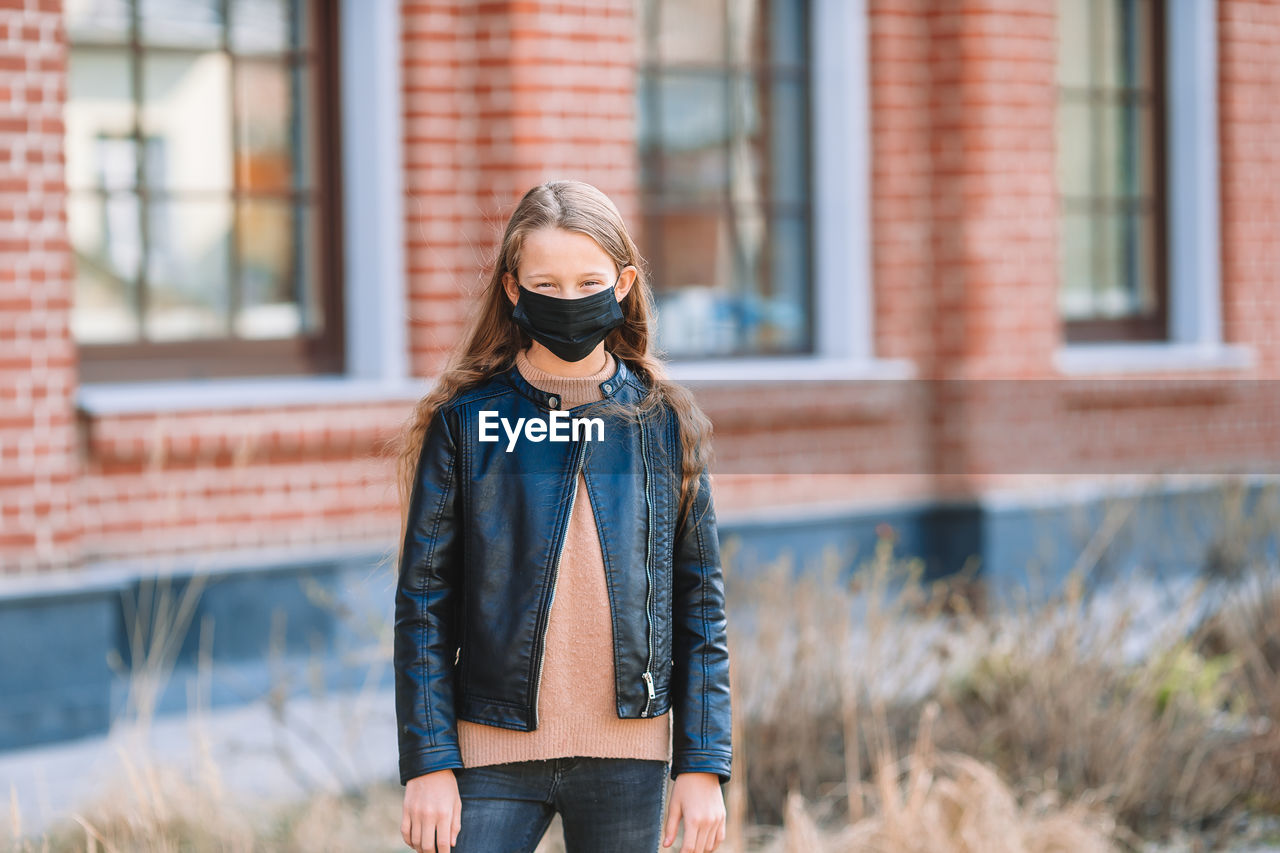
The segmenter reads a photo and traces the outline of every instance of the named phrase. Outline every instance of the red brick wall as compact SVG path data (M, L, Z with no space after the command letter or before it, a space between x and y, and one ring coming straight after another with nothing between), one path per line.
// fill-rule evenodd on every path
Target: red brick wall
M1219 108L1221 167L1223 313L1227 340L1248 342L1258 349L1261 375L1272 379L1280 374L1280 146L1280 4L1266 0L1221 0L1219 4Z
M206 552L232 548L309 545L353 540L380 541L392 549L399 520L396 490L386 444L411 407L409 399L375 405L299 406L269 410L224 410L100 417L85 422L86 469L80 487L85 558L90 560L146 552Z
M1254 440L1251 452L1265 454L1276 420L1253 395L1206 397L1174 388L1137 406L1122 397L1063 391L1058 383L975 383L974 377L1054 377L1051 356L1058 344L1053 70L1056 30L1053 0L870 0L873 260L877 354L915 360L922 376L950 382L806 387L786 382L697 390L716 424L717 500L725 509L836 499L869 503L1019 482L998 472L1059 468L1070 454L1198 456ZM392 546L397 523L394 485L383 445L409 412L410 402L74 417L75 362L69 331L71 269L61 171L65 69L60 4L0 2L0 566L7 570L52 567L132 554L359 541ZM549 177L576 177L596 183L615 199L644 250L636 187L634 94L635 32L631 0L576 2L403 0L408 305L412 369L420 377L439 370L490 267L505 218L526 188ZM1224 316L1227 340L1256 346L1263 366L1249 376L1274 376L1280 366L1277 217L1277 94L1280 88L1280 6L1258 0L1220 0ZM778 477L768 470L843 472L813 479Z
M69 326L71 266L67 238L63 165L63 106L66 94L65 55L60 2L0 2L0 572L63 564L76 558L77 520L72 498L76 482L76 455L72 398L77 374Z

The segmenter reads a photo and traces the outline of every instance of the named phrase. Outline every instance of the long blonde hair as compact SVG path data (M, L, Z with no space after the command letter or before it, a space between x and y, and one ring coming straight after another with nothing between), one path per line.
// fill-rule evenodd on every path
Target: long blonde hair
M681 482L678 518L683 520L698 493L700 472L710 461L712 424L688 390L668 379L663 362L652 351L651 329L655 314L646 266L613 202L594 185L574 180L554 180L537 185L526 192L509 219L489 283L470 312L466 330L434 388L419 401L398 437L397 470L401 515L401 549L407 527L409 502L418 461L429 424L439 406L512 365L517 353L531 345L530 336L512 320L513 307L503 288L504 273L517 274L525 235L542 228L555 227L588 235L610 256L619 270L632 265L639 274L620 304L626 322L606 334L605 348L635 369L648 389L633 413L646 413L666 402L678 417L681 446Z

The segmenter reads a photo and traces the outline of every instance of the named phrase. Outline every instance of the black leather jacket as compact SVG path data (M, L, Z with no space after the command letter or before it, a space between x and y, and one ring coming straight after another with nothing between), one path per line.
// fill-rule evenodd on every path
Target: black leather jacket
M724 588L715 515L707 471L703 470L696 504L677 530L680 442L676 417L669 407L638 420L603 415L604 433L571 441L532 440L522 433L510 451L508 434L498 425L496 442L480 441L481 411L495 412L486 418L550 420L561 400L527 382L514 364L440 406L428 427L412 491L395 601L394 662L401 782L443 768L463 768L457 740L457 718L526 732L537 728L536 710L547 621L580 467L600 532L613 629L617 717L643 718L674 711L671 777L690 770L716 773L724 784L731 776L731 716ZM640 378L622 358L616 358L616 372L599 385L604 396L634 405L646 391ZM593 418L587 404L559 414ZM569 434L567 418L557 428Z

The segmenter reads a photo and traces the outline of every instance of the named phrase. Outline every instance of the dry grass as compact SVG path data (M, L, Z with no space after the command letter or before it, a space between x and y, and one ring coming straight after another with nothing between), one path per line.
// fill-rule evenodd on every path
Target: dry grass
M1007 610L986 609L963 582L921 586L918 563L894 557L891 535L884 535L871 559L851 576L842 575L835 559L797 573L787 560L732 582L731 651L738 723L739 837L750 841L749 827L785 824L798 840L781 849L907 850L1080 850L1137 847L1140 838L1163 839L1188 830L1212 845L1228 837L1242 816L1280 812L1280 703L1280 589L1275 565L1237 565L1230 587L1215 587L1202 578L1178 605L1152 616L1088 594L1085 570L1075 572L1058 594ZM917 774L914 781L890 770L903 762ZM831 841L804 840L821 824ZM938 829L952 841L918 839ZM896 800L887 779L899 778ZM911 757L898 758L913 739Z
M1132 641L1143 617L1125 608L1108 612L1089 596L1085 572L1075 574L1058 595L1005 612L987 606L963 577L927 587L918 582L919 563L897 557L887 530L873 556L850 577L841 573L835 556L799 572L785 559L748 577L726 542L735 719L735 782L728 787L730 832L723 853L855 851L882 853L1086 853L1142 849L1143 840L1192 833L1203 847L1221 843L1239 816L1280 812L1280 588L1275 567L1235 564L1229 592L1202 583L1178 606L1163 609L1164 625L1146 628L1137 653ZM175 773L141 743L120 753L121 773L112 791L42 839L12 842L21 851L399 850L400 785L383 783L344 797L318 793L298 805L235 801L206 750L199 767ZM156 672L168 666L168 654L135 654L145 665L137 715L148 720ZM554 824L538 851L562 851Z

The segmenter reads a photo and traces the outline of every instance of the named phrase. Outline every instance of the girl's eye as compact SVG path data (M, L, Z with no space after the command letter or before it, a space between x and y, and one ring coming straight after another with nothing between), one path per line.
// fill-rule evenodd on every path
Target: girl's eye
M550 287L555 286L549 282L540 282L535 284L535 287L541 287L545 286Z

